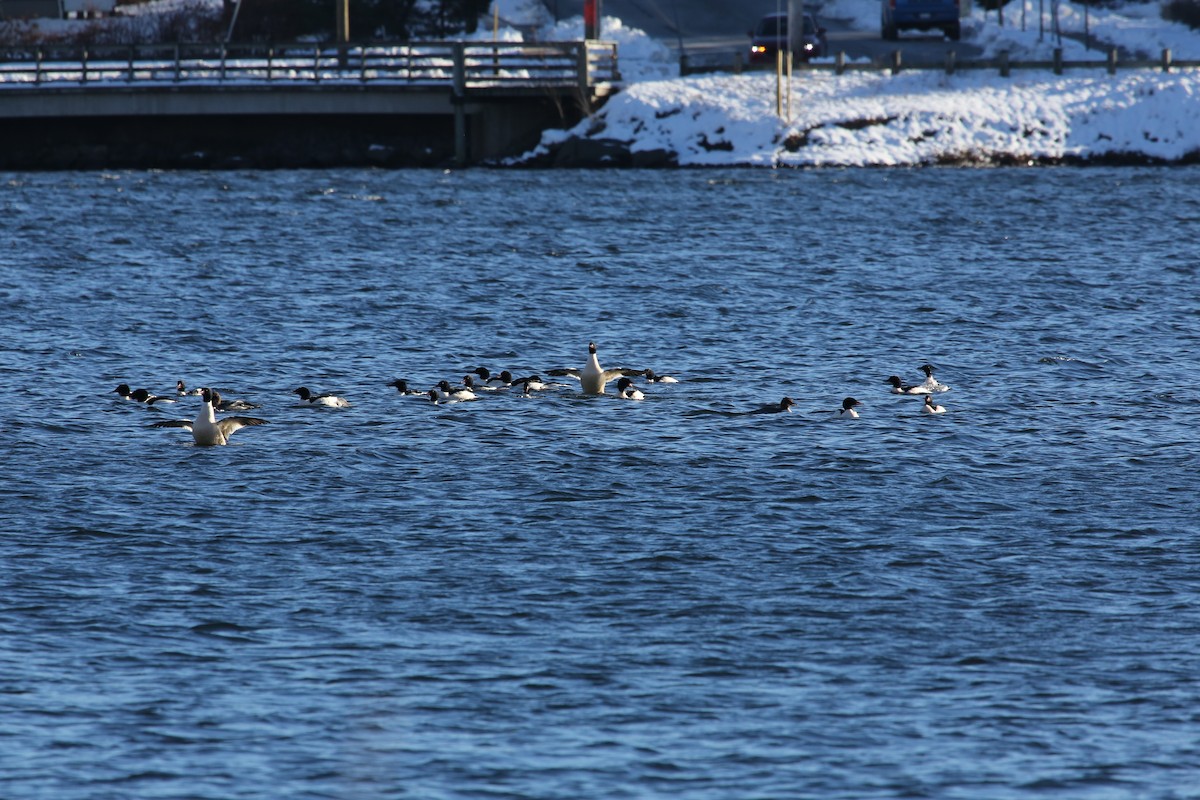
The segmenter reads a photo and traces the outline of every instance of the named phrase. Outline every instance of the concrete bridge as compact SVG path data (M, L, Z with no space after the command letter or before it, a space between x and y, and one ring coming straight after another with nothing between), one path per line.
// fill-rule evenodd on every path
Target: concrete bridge
M68 166L186 166L212 160L259 166L325 166L337 163L471 163L523 152L534 145L544 129L574 124L615 91L620 81L615 44L596 41L535 43L432 42L390 45L140 45L124 47L44 48L0 52L0 165L8 168Z

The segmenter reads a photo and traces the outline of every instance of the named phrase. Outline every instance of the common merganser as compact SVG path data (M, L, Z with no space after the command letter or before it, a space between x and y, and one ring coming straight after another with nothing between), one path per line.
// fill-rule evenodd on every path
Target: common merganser
M796 405L795 401L791 398L785 395L779 403L765 405L749 413L756 414L781 413L790 413L792 407Z
M927 413L934 414L941 414L946 413L945 407L935 403L931 395L926 395L922 410Z
M652 370L646 369L644 372L644 377L647 382L654 383L679 383L678 379L671 376L655 374Z
M525 387L530 391L541 391L549 388L549 384L545 383L538 374L533 374L526 377L516 378L513 381L513 385L519 385Z
M548 374L574 377L580 379L583 391L587 394L604 394L606 384L613 379L623 376L632 376L644 374L644 370L638 370L618 368L606 370L602 369L598 361L597 348L594 342L590 342L588 347L589 357L587 362L582 369L567 368L550 370Z
M152 405L157 402L170 403L178 402L175 398L151 394L146 388L140 388L129 393L129 398L138 402L144 403L148 405Z
M929 394L930 390L922 385L912 385L904 384L898 376L892 375L884 381L892 385L892 393L916 395L919 394Z
M630 377L621 377L617 383L617 388L619 396L626 399L639 400L644 400L644 393L634 386Z
M320 405L328 407L347 407L351 404L346 400L329 393L313 395L308 388L302 386L292 391L298 395L302 404L315 406Z
M200 396L203 390L199 388L187 389L183 380L178 380L176 386L177 396Z
M195 445L204 446L225 445L232 434L241 428L267 424L267 420L251 417L234 416L216 420L213 403L214 392L206 387L201 393L204 404L200 412L194 420L171 420L154 423L152 427L166 428L171 427L179 427L192 431Z
M933 375L934 367L929 364L925 364L918 368L926 374L926 380L920 385L930 392L941 392L948 391L950 387L937 381Z
M427 393L410 388L405 380L401 379L395 379L386 385L396 388L400 395L407 396L423 396Z
M473 371L484 382L478 388L493 390L508 388L521 381L514 380L510 371L506 370L501 371L499 375L492 375L487 368L481 367Z
M838 419L859 419L859 413L853 409L856 407L863 404L852 397L846 397L843 402L841 408L837 413Z
M441 380L433 391L437 393L437 399L443 402L456 402L472 400L478 398L473 391L466 387L456 389L449 384L447 380Z
M218 390L212 388L213 404L216 411L242 411L255 409L262 407L258 404L255 404L248 401L239 399L229 400L223 400Z

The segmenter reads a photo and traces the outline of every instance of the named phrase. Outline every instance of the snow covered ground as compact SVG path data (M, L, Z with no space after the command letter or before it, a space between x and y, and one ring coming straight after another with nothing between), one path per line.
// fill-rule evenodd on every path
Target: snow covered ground
M547 131L539 147L522 161L544 159L571 139L608 140L630 154L651 153L679 165L835 166L1086 162L1092 160L1200 161L1200 69L1122 69L1112 76L1103 69L1073 69L1060 76L1049 70L1013 70L1009 78L978 70L947 75L940 71L864 72L805 72L796 74L783 115L776 115L776 78L772 73L726 74L680 77L666 45L605 17L604 36L618 41L625 87L594 116L569 131ZM1102 60L1102 55L1072 38L1051 36L1050 0L1041 4L1048 16L1039 34L1039 0L1014 0L1005 7L1003 28L996 13L977 10L964 21L964 38L984 48L987 57L1007 50L1013 60L1049 60L1055 47L1062 46L1065 60ZM1161 19L1157 2L1091 10L1087 24L1094 39L1151 60L1170 47L1175 59L1200 59L1200 32ZM501 16L538 28L540 38L578 38L582 20L567 20L556 25L540 17L534 0L502 0ZM878 29L878 0L829 0L820 11L824 17L842 19L865 30ZM1084 33L1083 7L1062 1L1058 21L1063 34Z

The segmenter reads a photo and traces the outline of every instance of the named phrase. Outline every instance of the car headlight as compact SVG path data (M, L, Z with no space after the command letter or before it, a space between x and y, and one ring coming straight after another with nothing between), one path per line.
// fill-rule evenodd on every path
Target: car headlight
M761 45L751 45L751 52L756 54L761 53L766 53L766 47Z

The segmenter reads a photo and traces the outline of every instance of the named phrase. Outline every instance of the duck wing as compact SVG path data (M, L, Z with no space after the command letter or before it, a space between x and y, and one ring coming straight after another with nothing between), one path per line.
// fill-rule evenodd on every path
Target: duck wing
M149 426L155 428L182 428L191 431L194 423L190 420L166 420L153 423Z
M639 376L645 374L645 370L636 370L624 368L607 369L602 371L602 380L606 383L616 378L624 376Z
M238 416L233 416L220 419L216 424L221 433L227 438L233 433L241 428L246 427L268 424L267 420L252 417Z

